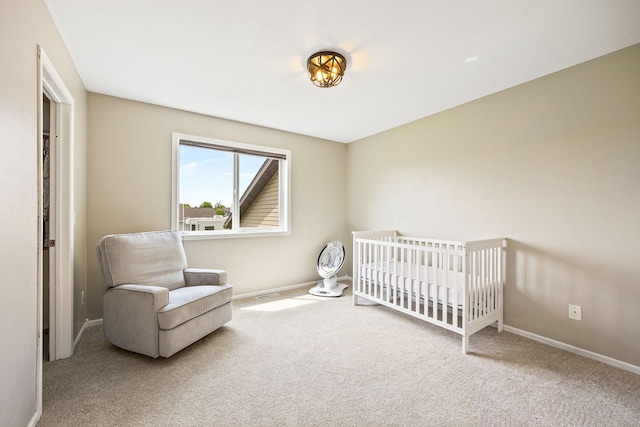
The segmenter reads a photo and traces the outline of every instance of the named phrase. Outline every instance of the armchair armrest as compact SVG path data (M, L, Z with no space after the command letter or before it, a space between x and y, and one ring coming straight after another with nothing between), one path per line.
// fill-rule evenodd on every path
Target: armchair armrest
M184 275L186 286L213 285L223 285L227 283L227 274L225 270L212 269L186 268L184 271Z
M169 289L162 287L125 284L108 289L103 299L103 326L105 337L114 344L123 348L153 357L158 357L158 328L157 311L169 303ZM133 329L131 325L137 325Z
M124 284L110 289L110 292L129 292L130 297L135 298L142 304L146 306L145 308L152 309L154 313L169 303L169 290L164 287L140 285L128 284Z

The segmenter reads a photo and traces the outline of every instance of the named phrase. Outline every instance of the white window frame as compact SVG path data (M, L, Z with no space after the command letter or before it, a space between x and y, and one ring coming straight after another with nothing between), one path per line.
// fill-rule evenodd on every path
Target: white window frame
M210 144L213 148L222 146L242 152L258 152L266 155L270 153L285 156L285 160L280 162L279 174L280 173L279 191L280 227L259 228L259 227L242 229L206 231L179 231L185 240L216 239L248 237L285 236L291 235L291 214L290 177L291 151L283 149L248 144L180 133L172 132L172 187L171 210L171 226L173 230L179 230L179 198L180 180L180 148L181 142L187 141L205 146ZM234 193L234 209L238 204L240 195ZM238 173L236 164L233 173Z

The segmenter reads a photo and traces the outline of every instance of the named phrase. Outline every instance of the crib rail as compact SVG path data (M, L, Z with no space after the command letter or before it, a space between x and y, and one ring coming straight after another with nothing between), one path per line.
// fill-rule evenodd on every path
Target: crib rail
M463 335L463 351L467 352L469 335L497 320L502 329L502 293L505 276L505 238L470 242L451 241L399 236L395 231L369 231L365 232L354 232L353 252L353 291L354 305L358 305L358 297L379 303Z

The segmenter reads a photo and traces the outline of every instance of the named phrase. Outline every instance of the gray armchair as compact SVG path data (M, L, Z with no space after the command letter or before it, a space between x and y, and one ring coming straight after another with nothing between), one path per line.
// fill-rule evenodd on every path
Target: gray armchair
M232 319L232 304L233 290L232 285L226 283L226 272L222 270L188 268L183 246L178 231L161 231L103 236L96 248L100 267L107 286L103 301L103 326L106 339L118 347L152 357L169 357L220 327Z

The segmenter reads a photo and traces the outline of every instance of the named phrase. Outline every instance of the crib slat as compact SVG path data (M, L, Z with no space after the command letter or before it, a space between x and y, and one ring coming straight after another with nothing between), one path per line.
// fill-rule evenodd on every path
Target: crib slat
M380 281L384 279L384 273L379 271L379 265L378 256L379 246L371 245L373 253L373 265L376 266L376 275L375 273L376 278L372 285L372 295L377 298L377 290L379 286Z
M428 270L427 272L428 265L427 258L428 252L425 246L425 248L421 255L422 256L420 269L418 283L418 294L417 298L419 302L419 309L418 311L420 315L426 315L428 310Z
M365 291L364 286L366 279L366 270L362 271L361 267L358 268L358 269L360 273L360 279L359 288L360 292L364 292ZM365 244L362 242L360 242L359 252L360 262L361 262L360 266L366 266L367 262L364 257L365 253L364 251L365 249Z
M370 242L368 245L367 243L368 255L368 260L369 264L371 267L368 272L367 288L366 292L369 296L370 295L372 294L371 289L373 285L373 281L374 279L373 277L375 273L375 265L372 254L373 246Z
M410 311L411 288L411 284L412 254L412 249L406 249L406 266L403 283L403 302L402 307Z
M423 249L420 244L416 251L416 258L414 266L415 275L415 279L413 283L414 291L414 310L416 314L420 314L420 297L421 293L420 289L422 285L421 282L421 269L420 267L422 263Z
M477 262L476 282L475 287L475 299L476 315L476 319L482 315L482 306L481 308L482 302L481 295L482 293L481 282L483 266L482 261L482 252L480 251L476 254Z
M384 295L384 291L385 283L388 283L388 274L384 273L383 272L383 277L380 281L379 285L377 288L378 295L377 296L382 299ZM378 249L378 254L379 262L384 272L385 258L384 251L385 247L383 246L379 246Z
M409 264L408 267L407 276L409 283L407 283L408 287L407 292L407 310L413 311L413 284L414 286L413 279L415 269L415 265L417 253L416 249L412 249L411 251Z
M405 283L404 279L405 275L405 264L406 250L404 247L401 251L401 257L400 272L398 288L399 295L400 301L400 306L404 308L404 293Z
M471 266L470 289L470 308L469 306L470 314L469 319L470 321L474 320L477 316L477 279L477 252L471 254Z
M492 300L493 304L492 307L492 311L498 310L498 284L500 279L498 275L499 269L499 264L500 252L497 248L492 250L493 256L493 272L491 281L492 285L493 295Z
M421 278L420 274L421 272L421 268L423 249L419 245L416 251L416 259L414 265L415 278L413 282L413 287L414 301L413 299L414 306L414 310L418 315L420 312L420 298Z
M443 279L441 287L443 290L442 317L442 321L445 323L450 323L448 319L448 298L447 285L449 282L450 273L449 271L450 267L449 263L450 259L450 255L443 254Z
M453 282L454 286L452 287L453 291L452 314L452 320L454 325L459 326L458 314L459 300L459 292L464 286L460 281L461 277L459 273L460 269L460 255L455 255L453 259L453 272L454 278Z
M482 293L483 291L482 286L483 264L483 252L479 251L477 255L478 261L478 270L476 278L476 303L477 313L476 317L481 317L483 313L482 310Z
M477 298L476 302L477 310L477 317L481 317L483 314L483 299L482 297L484 289L483 289L482 285L484 270L484 259L483 255L484 255L483 251L479 251L477 255L478 259L478 271L476 287L477 291Z
M482 250L483 266L483 273L481 277L481 286L482 316L486 315L488 312L488 304L487 306L488 298L488 286L489 264L489 255L487 250Z
M389 267L390 266L389 262L388 247L384 246L381 246L381 254L382 262L381 260L382 267L381 267L384 272L384 278L381 283L380 290L380 298L384 300L388 301L388 294L389 284L391 280L391 275Z
M397 258L398 256L397 251L398 249L396 245L390 247L390 252L391 252L390 256L393 260L392 269L393 273L390 281L389 296L389 301L395 301L397 291L396 291L398 284Z
M354 247L356 254L354 262L353 273L355 277L354 290L361 291L361 266L363 265L362 261L361 248L361 242L356 241ZM354 304L357 302L356 298L354 294Z

